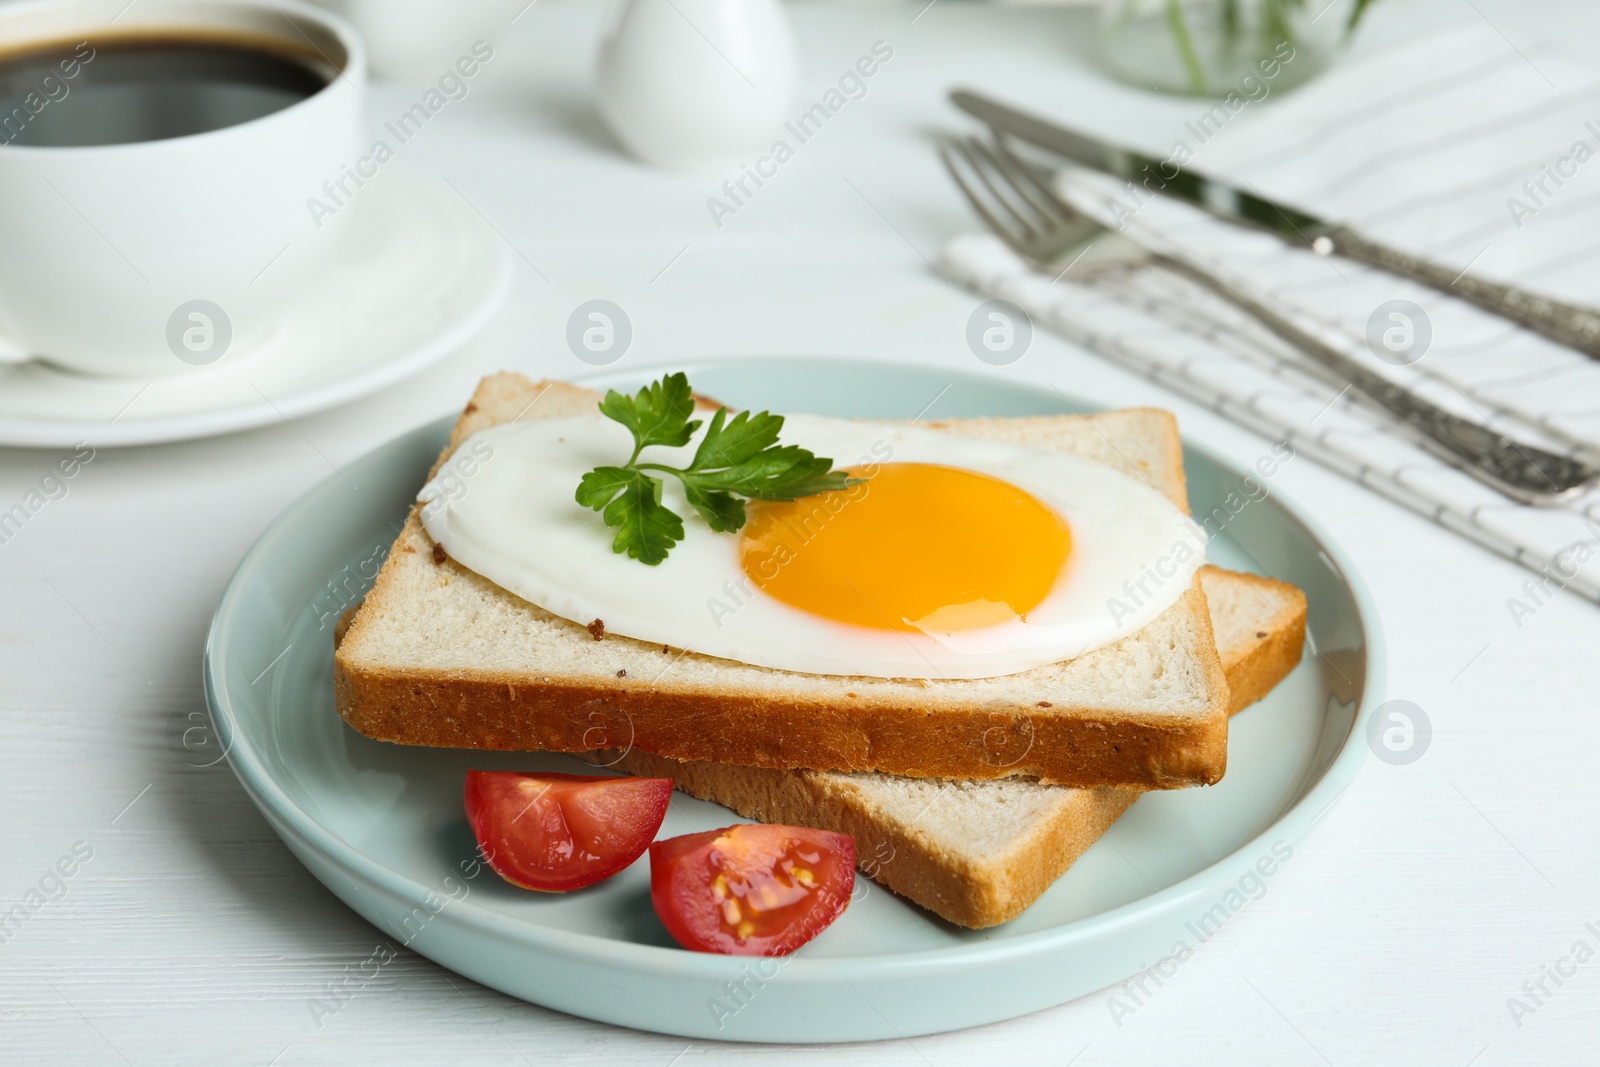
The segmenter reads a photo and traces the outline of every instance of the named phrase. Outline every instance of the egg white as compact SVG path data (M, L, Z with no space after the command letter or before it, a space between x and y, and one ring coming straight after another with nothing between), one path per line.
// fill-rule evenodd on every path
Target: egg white
M615 531L573 499L581 475L598 465L624 463L633 446L627 429L597 413L505 424L473 434L419 494L426 530L460 564L555 615L583 624L600 618L607 632L753 665L805 673L907 678L973 678L1006 675L1081 655L1143 628L1187 590L1204 558L1205 533L1152 487L1082 457L927 428L805 415L788 416L780 440L832 458L836 466L891 462L942 464L987 474L1021 487L1066 518L1072 536L1071 555L1045 600L1022 619L979 630L935 633L876 630L823 619L762 594L740 568L739 536L714 532L688 507L677 480L666 475L662 502L683 517L687 536L654 568L612 551ZM679 449L647 448L641 459L685 467L698 441Z

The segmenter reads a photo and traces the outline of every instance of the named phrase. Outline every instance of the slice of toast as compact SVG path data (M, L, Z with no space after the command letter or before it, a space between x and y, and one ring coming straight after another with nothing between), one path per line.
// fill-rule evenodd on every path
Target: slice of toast
M1141 795L1138 791L1108 788L1081 789L1017 781L947 782L885 775L754 768L707 762L681 762L637 751L589 753L590 762L636 775L671 778L678 789L759 821L809 826L853 835L863 871L886 887L958 925L981 929L1011 920L1029 906ZM1232 695L1232 713L1260 699L1299 663L1303 645L1307 601L1299 589L1281 581L1208 567L1201 576Z
M797 767L967 779L1025 776L1065 785L1171 788L1217 781L1225 770L1228 691L1199 582L1139 633L1070 661L998 678L959 680L821 676L756 667L612 635L598 641L586 626L556 617L456 564L427 536L414 509L335 657L337 709L352 727L372 738L406 744L511 750L585 751L631 741L631 748L683 760L708 760L785 770ZM1186 510L1180 443L1172 416L1154 409L1134 409L1087 416L953 420L933 425L974 437L1017 441L1095 458L1150 483ZM591 412L600 397L586 389L504 373L484 379L460 419L439 462L472 433L500 422Z

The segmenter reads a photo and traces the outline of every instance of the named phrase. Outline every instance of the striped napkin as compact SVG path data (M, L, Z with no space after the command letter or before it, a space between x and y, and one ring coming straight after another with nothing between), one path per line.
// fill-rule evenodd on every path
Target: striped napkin
M1196 116L1173 149L1175 160L1449 264L1584 304L1600 302L1600 68L1549 45L1518 48L1486 26L1345 65L1268 108L1196 102ZM1384 421L1316 366L1227 304L1184 279L1151 267L1110 272L1079 282L1033 274L996 239L985 234L956 237L941 254L946 275L988 296L1012 301L1039 323L1320 462L1537 573L1507 604L1516 624L1563 588L1600 601L1600 492L1552 509L1519 505L1391 432ZM1346 351L1441 406L1553 451L1600 459L1600 364L1426 287L1340 259L1319 257L1104 176L1070 167L1058 176L1058 189L1077 207L1139 241L1177 250L1308 322L1347 338Z

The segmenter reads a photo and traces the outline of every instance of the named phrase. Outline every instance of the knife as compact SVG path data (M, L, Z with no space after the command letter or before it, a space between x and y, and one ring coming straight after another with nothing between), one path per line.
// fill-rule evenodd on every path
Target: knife
M1514 286L1489 280L1373 240L1350 228L1229 185L1158 157L1103 142L966 89L955 89L949 97L957 107L1001 132L1062 156L1071 161L1192 204L1216 216L1274 234L1293 246L1308 248L1320 255L1337 254L1377 269L1424 284L1497 315L1592 358L1600 359L1600 311L1562 302Z

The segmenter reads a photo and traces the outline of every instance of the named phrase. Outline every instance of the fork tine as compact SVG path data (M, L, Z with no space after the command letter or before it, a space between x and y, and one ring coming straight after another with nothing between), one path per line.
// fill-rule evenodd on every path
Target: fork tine
M1082 214L1068 203L1046 182L1040 178L1032 166L1015 154L1007 143L1004 135L996 132L994 138L995 158L1004 171L1014 177L1020 174L1025 185L1037 191L1048 206L1039 209L1059 224L1073 223L1082 219Z
M986 183L1000 195L993 182L989 182L987 176L990 171L996 174L1001 185L1008 191L1010 198L1021 202L1034 218L1028 227L1031 231L1042 233L1053 229L1062 223L1059 206L1047 200L1042 201L1036 193L1030 193L1027 183L1019 179L1010 166L984 142L976 138L969 138L972 152L986 162L987 166L983 168Z
M953 160L950 145L940 145L940 156L952 178L974 210L1003 242L1024 259L1032 259L1025 238L1015 232L1012 227L998 218L963 176ZM958 144L956 148L976 174L977 170L974 162Z
M1015 183L1000 170L998 163L982 142L975 138L967 137L959 140L957 144L972 170L988 190L993 200L1015 219L1027 239L1036 239L1049 224L1048 216L1044 216L1026 197L1020 196ZM990 178L991 173L999 174L999 184ZM1017 206L1020 199L1021 209Z

